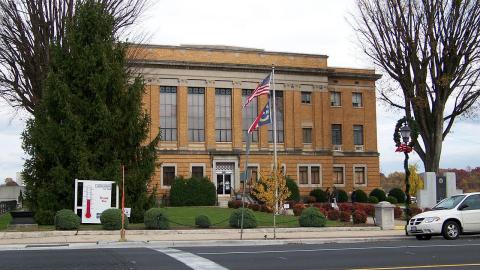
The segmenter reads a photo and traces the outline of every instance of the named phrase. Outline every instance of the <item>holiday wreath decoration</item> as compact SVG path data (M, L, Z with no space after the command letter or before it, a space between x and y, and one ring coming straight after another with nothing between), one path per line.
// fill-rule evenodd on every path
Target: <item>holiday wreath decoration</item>
M397 122L393 136L396 148L396 152L401 152L410 153L413 149L414 145L417 143L417 139L419 134L418 132L418 128L417 124L415 120L411 118L407 118L406 116L397 121ZM402 143L401 139L400 128L406 123L407 123L411 130L410 136L411 138L410 142L408 144Z

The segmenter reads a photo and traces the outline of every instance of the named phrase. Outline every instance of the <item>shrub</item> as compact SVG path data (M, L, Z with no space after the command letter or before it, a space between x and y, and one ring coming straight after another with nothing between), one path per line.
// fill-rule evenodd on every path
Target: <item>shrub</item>
M171 186L170 193L170 204L173 206L211 206L215 205L216 199L216 192L214 184L207 178L195 178L185 179L181 177L175 179Z
M367 215L364 211L358 210L353 213L353 223L355 224L359 224L366 223L367 219Z
M375 208L373 204L363 204L361 209L358 210L364 211L368 216L374 217L375 215Z
M57 212L54 219L55 223L55 228L61 230L74 230L79 229L80 223L80 217L75 214L72 210L66 209L64 209Z
M119 209L111 208L102 212L100 219L102 226L103 229L108 230L117 230L121 229L122 223L122 211ZM129 227L128 226L128 218L125 217L125 228Z
M233 208L234 201L233 200L229 200L231 201L228 201L227 206L228 204L228 208Z
M269 207L264 204L262 205L260 205L260 211L263 212L269 213L273 213L273 209Z
M338 203L347 202L348 200L348 195L346 191L342 189L337 189L337 201Z
M403 212L403 211L400 207L396 206L394 209L394 219L401 219Z
M414 206L411 206L410 209L410 213L412 217L418 214L422 213L422 209L419 208Z
M250 205L249 203L248 208L254 211L260 211L261 207L259 204L253 203L251 204Z
M293 211L295 216L300 216L303 210L306 208L304 204L302 203L298 203L293 206Z
M209 228L211 226L211 222L208 216L202 215L200 215L195 218L195 225L201 228Z
M257 226L257 221L255 216L252 210L248 209L244 209L244 217L243 228L256 228ZM230 226L236 228L241 228L242 209L235 209L231 214L229 221Z
M146 229L166 230L170 228L169 221L167 217L161 208L152 208L148 210L147 210L144 215L144 224Z
M351 197L352 201L356 202L365 203L368 201L368 198L366 193L362 190L360 189L356 189L358 190L353 191Z
M35 221L40 225L53 225L54 223L55 212L51 210L37 210L34 216Z
M372 196L373 196L377 197L380 202L386 200L386 195L385 191L382 190L378 188L376 188L372 190L369 195Z
M351 213L352 211L352 204L350 203L340 203L339 205L338 203L339 210L342 211Z
M396 198L392 196L388 196L386 200L387 201L392 204L397 204L398 202Z
M310 191L309 195L315 197L316 202L328 202L327 193L321 189L314 189Z
M390 196L392 196L396 198L398 203L405 203L406 196L404 192L399 188L394 188L390 190L388 194Z
M340 211L333 209L329 211L328 210L327 216L329 220L337 220L339 219Z
M379 203L379 202L378 198L374 196L370 196L369 198L368 196L368 203L375 204Z
M290 195L287 199L287 200L291 200L296 202L300 201L300 195L298 186L296 182L292 179L287 176L286 179L286 185L291 194Z
M300 216L299 221L299 225L302 227L324 227L326 224L326 217L320 212L318 208L313 207L309 207L304 210Z
M345 222L350 222L351 216L351 212L349 212L341 211L339 215L339 217L340 221Z
M316 202L316 198L313 196L304 196L303 198L303 202L309 204L314 203Z

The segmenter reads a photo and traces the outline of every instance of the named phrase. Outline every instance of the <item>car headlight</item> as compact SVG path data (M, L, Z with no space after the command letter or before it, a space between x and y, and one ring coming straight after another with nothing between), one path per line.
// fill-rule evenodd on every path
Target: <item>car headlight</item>
M438 217L428 217L424 219L425 224L426 223L430 223L435 222L440 220L440 218Z

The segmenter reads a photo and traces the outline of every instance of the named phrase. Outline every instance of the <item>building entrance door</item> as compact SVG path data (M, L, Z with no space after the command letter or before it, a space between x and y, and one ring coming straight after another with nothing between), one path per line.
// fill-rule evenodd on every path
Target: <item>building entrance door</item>
M225 162L217 162L216 165L216 184L217 194L220 195L231 195L232 193L234 180L233 177L234 173L235 163Z

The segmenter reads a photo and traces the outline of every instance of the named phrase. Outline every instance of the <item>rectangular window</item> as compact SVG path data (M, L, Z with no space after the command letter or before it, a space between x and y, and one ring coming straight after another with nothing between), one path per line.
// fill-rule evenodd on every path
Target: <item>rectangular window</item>
M231 110L232 106L231 105L232 101L231 97L232 91L231 89L220 88L216 88L215 91L216 96L216 101L215 105L216 109L215 113L216 117L216 142L232 142L231 115Z
M363 145L363 125L355 125L354 124L353 129L354 145Z
M281 91L275 91L276 98L275 105L276 117L277 139L277 143L283 143L284 141L284 123L283 92ZM269 125L268 124L269 138L269 142L273 144L273 123ZM271 103L271 108L273 111L273 106ZM271 96L273 97L273 93L271 92ZM272 116L272 122L273 120L273 114Z
M301 92L301 103L304 104L311 104L311 92Z
M254 121L258 114L258 107L257 98L255 98L245 107L247 108L242 109L242 124L243 138L243 142L247 142L248 130L250 126ZM252 94L253 90L242 89L242 104L245 104L248 97ZM258 129L254 131L250 134L251 143L252 142L258 142Z
M362 93L361 93L356 92L352 93L352 104L354 108L358 108L363 107L362 98Z
M176 102L176 96L177 88L174 86L160 86L160 140L165 141L177 141L177 115L176 111L177 107Z
M340 124L332 124L332 145L342 145L342 125Z
M305 185L309 183L308 180L308 166L300 166L299 169L299 184L305 184Z
M310 167L311 175L311 184L316 184L316 185L320 184L320 167L318 166L312 166Z
M205 101L204 96L205 92L205 88L201 87L188 87L188 133L190 142L205 142L205 134L204 125L205 127L204 118Z
M357 185L365 185L366 183L365 167L354 167L354 184Z
M339 92L330 92L330 96L331 106L332 106L336 107L341 106L341 93Z
M192 166L192 173L191 177L194 178L203 178L204 176L204 167L202 166Z
M312 128L303 128L303 143L312 143Z
M333 169L333 183L336 185L343 185L345 184L344 179L344 167L342 166L343 167L338 166L334 166Z
M248 174L249 178L247 183L248 183L249 186L257 182L258 176L258 167L256 166L248 166Z
M176 174L176 170L175 166L163 166L162 168L163 172L162 179L162 186L171 186L171 184L172 184Z

